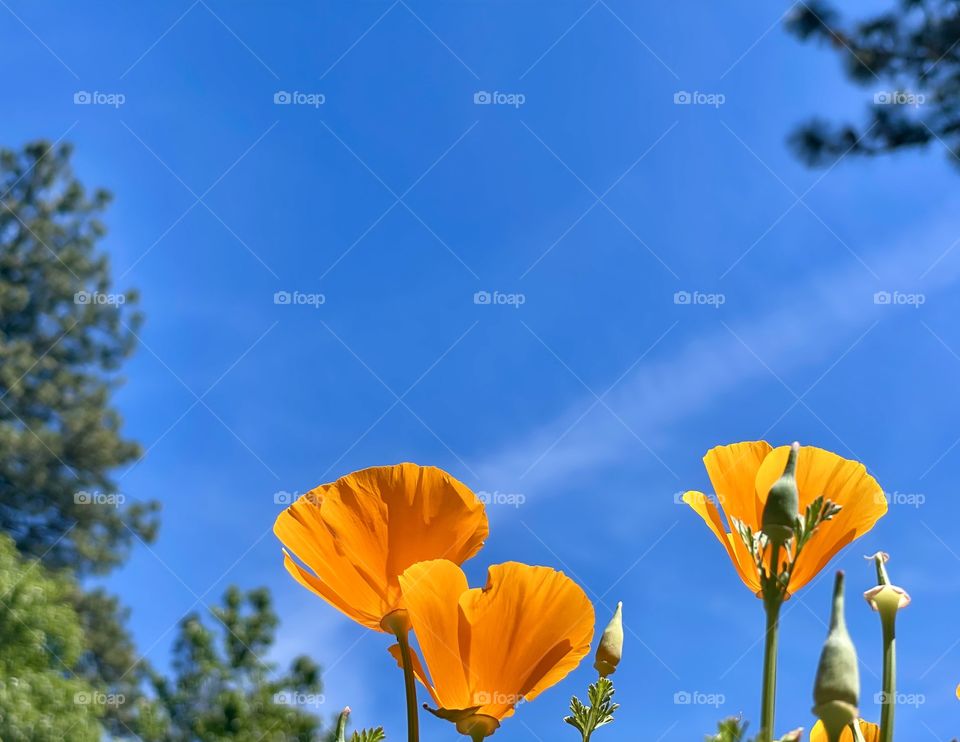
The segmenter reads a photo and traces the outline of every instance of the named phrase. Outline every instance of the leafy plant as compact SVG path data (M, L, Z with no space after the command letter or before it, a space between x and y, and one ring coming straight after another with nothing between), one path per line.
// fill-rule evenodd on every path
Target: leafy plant
M612 681L608 678L602 677L588 687L588 699L590 706L586 705L575 696L571 698L570 705L571 715L564 718L565 722L573 726L581 732L583 742L589 742L592 733L599 728L614 721L614 712L619 708L619 704L612 702L615 691Z
M350 742L382 742L387 738L381 726L376 728L353 732L350 738Z

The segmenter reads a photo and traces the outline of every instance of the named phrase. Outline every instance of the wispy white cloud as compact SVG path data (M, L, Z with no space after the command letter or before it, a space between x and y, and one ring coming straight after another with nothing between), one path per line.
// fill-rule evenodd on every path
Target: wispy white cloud
M589 393L563 411L512 440L475 467L485 485L544 497L571 478L634 457L639 439L656 451L679 423L749 383L770 382L799 367L820 363L825 371L879 321L902 308L874 304L875 291L923 292L929 298L955 283L960 275L960 244L951 250L957 238L956 220L947 217L922 231L901 235L890 248L863 256L878 279L857 260L842 260L843 267L798 283L782 281L784 289L776 294L778 302L749 317L724 319L726 312L709 331L678 344L672 336L662 343L599 403ZM675 337L683 333L682 323L670 333ZM605 389L597 388L592 391L602 396ZM793 389L800 396L806 390Z

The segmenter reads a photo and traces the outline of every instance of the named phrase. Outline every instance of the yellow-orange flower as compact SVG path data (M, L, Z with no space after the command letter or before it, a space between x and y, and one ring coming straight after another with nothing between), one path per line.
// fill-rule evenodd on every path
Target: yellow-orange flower
M863 720L859 720L860 729L863 735L865 742L879 742L880 736L880 730L879 726ZM812 729L810 733L809 742L828 742L828 736L823 726L822 722L818 721ZM841 733L840 742L854 742L853 732L848 728Z
M773 449L765 440L714 447L704 457L704 462L716 495L715 499L695 490L684 494L683 500L701 516L723 545L744 583L755 593L759 593L761 585L756 565L750 553L730 522L733 517L748 526L756 533L760 531L763 509L770 488L784 471L789 451L788 445ZM788 587L788 594L796 592L820 572L836 553L869 530L887 510L887 503L880 486L861 464L816 447L804 446L798 450L796 477L801 515L812 501L821 495L842 508L838 514L818 527L798 557ZM718 502L728 520L724 523L714 499Z
M381 621L390 613L404 607L398 578L408 567L421 561L444 558L459 564L478 553L489 531L484 506L469 488L439 468L405 464L364 469L315 488L297 500L277 518L273 531L285 547L285 566L296 580L363 626L382 631ZM311 570L301 567L291 556L290 551Z
M590 650L594 627L594 609L581 588L560 571L512 562L489 567L487 587L470 589L463 571L449 560L435 560L408 567L399 581L424 663L414 656L414 671L437 705L436 714L457 723L460 732L482 737L493 733L502 718L512 715L517 702L531 700L570 673ZM399 658L398 647L391 648L393 655Z

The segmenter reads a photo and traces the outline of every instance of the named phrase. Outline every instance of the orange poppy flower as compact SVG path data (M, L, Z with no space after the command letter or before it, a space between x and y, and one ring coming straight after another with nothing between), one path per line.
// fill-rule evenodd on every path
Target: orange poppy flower
M730 520L735 519L750 527L755 534L760 531L763 510L770 488L784 472L790 446L772 448L765 440L714 447L703 457L716 497L712 498L700 492L691 491L684 494L683 500L701 516L723 545L743 582L755 593L759 594L761 586L756 563ZM787 591L791 595L808 583L843 548L870 530L887 509L887 503L880 486L861 464L816 447L804 446L798 450L796 477L801 515L812 501L821 495L841 507L839 513L818 527L797 558ZM714 499L718 502L728 520L725 526Z
M470 589L463 571L449 560L435 560L410 566L400 578L403 595L424 663L414 654L414 672L439 707L432 713L456 723L459 731L476 739L491 735L521 701L530 700L565 677L589 653L594 630L594 609L581 588L560 571L512 562L489 567L486 588ZM390 651L399 660L399 647L393 646Z
M286 548L284 562L292 577L358 623L375 630L385 630L381 623L388 614L404 607L398 579L405 569L420 561L444 558L460 564L480 551L489 529L484 506L469 488L439 468L404 464L363 469L311 490L279 515L273 531ZM291 552L310 569L304 569L291 557Z
M880 736L880 730L879 726L863 720L859 720L860 729L863 735L865 742L879 742ZM818 721L812 729L810 733L809 742L829 742L827 733L823 726L822 722ZM853 732L848 728L841 733L840 742L854 742Z

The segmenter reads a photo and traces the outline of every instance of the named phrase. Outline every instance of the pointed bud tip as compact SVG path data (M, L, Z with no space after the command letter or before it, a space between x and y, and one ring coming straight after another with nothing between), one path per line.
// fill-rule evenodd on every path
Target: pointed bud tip
M612 617L603 633L596 653L594 666L603 678L614 673L622 657L623 642L622 607L622 601L619 601Z
M800 444L798 441L794 441L791 445L792 450L796 452L798 452L800 448Z
M799 444L795 442L789 449L787 460L781 475L770 488L761 516L761 530L774 544L782 544L795 536L795 531L800 521L799 493L796 480L796 472Z

